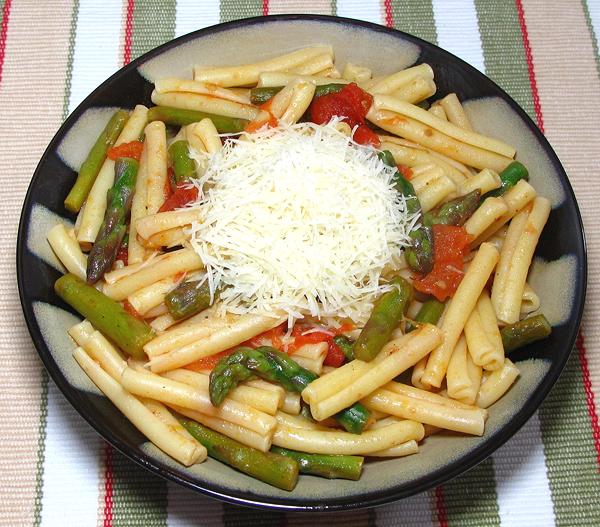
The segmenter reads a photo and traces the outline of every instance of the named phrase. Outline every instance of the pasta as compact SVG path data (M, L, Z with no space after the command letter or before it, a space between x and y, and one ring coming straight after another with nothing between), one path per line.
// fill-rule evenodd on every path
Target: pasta
M269 483L290 491L296 480L281 483L284 466L309 473L308 465L290 457L270 467L272 478L257 468L266 452L346 456L339 478L358 479L364 456L376 459L428 454L420 446L433 433L485 436L487 418L518 378L519 368L505 355L551 331L541 312L545 307L527 280L536 247L552 209L528 181L528 169L514 158L518 147L476 131L455 92L436 100L435 70L425 63L383 76L360 64L336 65L331 46L316 45L242 66L195 66L193 78L168 78L155 81L151 109L138 104L131 113L121 111L105 134L108 146L96 166L102 166L81 202L74 230L60 223L47 232L49 244L67 272L55 284L56 293L84 318L68 331L76 346L72 356L91 380L152 443L181 464L201 463L208 454ZM525 328L521 336L509 331L515 322ZM534 320L544 331L528 331Z

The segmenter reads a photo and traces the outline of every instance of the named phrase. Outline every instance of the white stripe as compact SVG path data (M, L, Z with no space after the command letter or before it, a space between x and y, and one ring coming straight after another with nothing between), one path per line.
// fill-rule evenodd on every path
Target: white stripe
M376 522L377 527L394 527L398 525L405 527L430 527L434 524L432 502L434 490L429 492L422 493L400 501L384 506L373 509L376 515Z
M220 23L220 1L214 1L178 0L177 5L175 35L177 37L205 27Z
M96 526L99 498L99 483L102 471L102 440L81 417L77 414L51 381L48 392L47 418L42 488L41 525L46 526L57 525ZM68 111L72 112L82 100L102 82L121 66L120 47L123 9L122 0L80 0L78 14L73 55L71 91L69 95Z
M215 500L200 495L182 487L174 483L168 482L168 494L167 525L170 527L192 527L200 524L204 527L221 527L223 524L222 518L223 512L222 504Z
M599 33L600 31L600 1L596 0L586 0L586 2L592 26L595 36L597 43L600 43Z
M49 380L46 434L42 488L41 527L53 527L57 525L83 526L96 526L99 499L100 459L100 440L97 434L75 411L53 383Z
M496 480L499 512L502 525L513 527L522 527L551 526L555 524L555 519L541 436L539 418L537 412L516 435L493 455L494 467Z
M379 24L383 23L382 3L378 0L337 0L337 15L341 17L353 18Z
M458 56L481 71L485 70L484 60L475 5L473 0L433 0L432 3L438 39L438 45L444 49Z
M122 26L123 5L121 0L104 0L100 2L93 0L80 0L79 5L79 10L76 31L72 70L71 92L69 98L69 113L73 111L87 95L117 70L123 64L120 55L120 46Z

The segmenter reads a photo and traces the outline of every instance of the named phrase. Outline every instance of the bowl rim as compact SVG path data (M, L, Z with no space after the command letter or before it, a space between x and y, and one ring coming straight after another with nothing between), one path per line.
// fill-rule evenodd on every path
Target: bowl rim
M586 239L580 210L570 181L555 151L529 115L493 80L460 58L436 45L402 31L365 21L329 15L305 14L286 14L252 17L216 24L175 38L145 53L117 71L92 91L65 120L56 132L37 164L25 196L19 222L16 251L16 265L19 296L26 324L35 348L51 378L75 410L107 442L132 461L155 474L206 496L236 505L280 511L335 512L379 506L420 493L447 482L471 469L488 457L510 439L529 419L539 407L557 381L576 344L585 305L588 272ZM331 23L363 29L411 42L423 49L430 48L451 61L458 61L469 73L492 85L501 95L503 99L523 120L550 159L565 187L565 202L572 202L577 220L576 229L580 236L581 248L578 287L574 294L573 315L569 321L568 347L552 364L537 388L520 410L491 438L483 442L464 456L432 471L414 481L409 489L398 490L394 487L370 491L347 498L341 497L328 505L316 501L301 502L293 499L293 491L289 498L260 495L254 499L252 493L239 490L231 490L215 481L203 486L181 475L178 470L121 441L112 431L83 410L74 394L74 390L53 358L42 335L34 314L31 299L27 298L24 289L24 260L29 258L26 239L31 210L31 195L47 158L54 152L65 134L90 105L97 93L149 60L190 41L221 32L269 23L306 21Z

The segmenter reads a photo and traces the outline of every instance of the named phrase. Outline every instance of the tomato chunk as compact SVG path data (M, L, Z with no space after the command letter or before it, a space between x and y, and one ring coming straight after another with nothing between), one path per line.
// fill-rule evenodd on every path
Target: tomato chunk
M111 147L107 153L107 157L112 160L116 160L120 157L127 157L135 159L139 162L143 148L143 142L139 141L133 141L128 143L124 143L120 145Z
M232 354L237 347L220 352L216 354L201 358L191 363L182 367L189 370L199 372L197 371L211 370L217 365L220 360Z
M463 227L444 225L433 225L434 251L434 264L431 272L414 280L415 290L435 296L438 300L443 301L452 296L458 287L464 275L463 268L463 260L470 250L469 246L472 238Z
M198 188L188 183L183 183L178 185L174 193L173 193L168 197L159 210L159 212L166 212L181 208L197 199L198 195Z
M312 102L309 109L311 120L317 124L323 124L329 122L333 116L337 116L341 118L353 128L358 125L354 135L354 139L357 143L364 144L370 144L376 146L380 146L380 141L378 137L366 124L365 118L373 102L373 98L371 95L360 88L354 83L350 83L337 93L326 94L315 98Z
M340 367L345 361L345 356L343 352L339 346L338 346L332 339L328 341L328 351L324 361L324 365L335 367Z

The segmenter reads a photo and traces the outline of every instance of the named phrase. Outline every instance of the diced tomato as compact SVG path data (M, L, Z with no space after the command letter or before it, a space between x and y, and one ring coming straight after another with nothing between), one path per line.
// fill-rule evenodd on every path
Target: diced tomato
M271 346L280 350L283 348L283 342L282 338L286 332L286 323L284 323L272 329L262 333L250 339L244 343L242 345L254 348L270 343Z
M198 196L198 188L188 183L183 183L178 185L176 191L168 197L159 210L159 212L165 212L174 210L183 207L189 203L196 200Z
M128 264L128 248L127 244L122 243L120 246L116 256L115 260L121 260L124 264L126 267Z
M396 166L404 178L408 180L412 179L413 175L412 169L406 165L400 164Z
M109 149L107 153L107 157L112 160L116 160L120 157L127 157L135 159L139 161L143 148L143 142L139 141L133 141L128 143L124 143L118 146L114 146Z
M371 145L377 148L381 145L381 141L376 133L367 126L361 123L357 128L354 133L353 138L355 142L364 145Z
M253 133L257 131L262 128L266 124L270 128L274 128L278 126L278 119L272 114L271 109L272 107L273 97L266 102L262 104L259 108L268 114L268 118L260 118L249 122L244 129L244 131L249 133Z
M345 355L337 344L332 339L328 341L328 351L324 361L324 365L335 367L340 367L344 363L345 359Z
M143 320L143 316L128 302L130 301L125 300L123 306L124 310L131 315L140 320Z
M380 142L376 134L366 125L365 118L373 102L373 98L371 95L360 88L354 83L350 83L337 93L332 93L316 97L312 102L310 106L310 119L317 124L323 124L329 122L333 116L337 116L341 118L353 128L358 126L353 139L358 143L363 144L371 144L375 146L379 146Z
M469 246L472 238L463 227L444 225L433 225L434 253L434 265L431 272L414 280L414 286L416 290L433 295L439 300L443 301L454 294L464 275L463 268L463 260L470 250Z
M183 368L194 371L198 371L211 370L217 365L220 360L232 354L237 347L220 352L216 354L201 358L187 365L183 366Z

